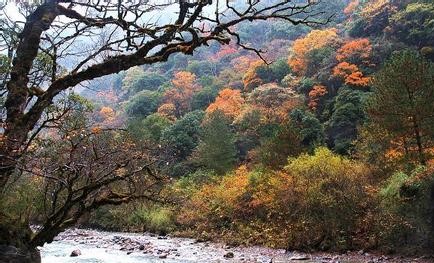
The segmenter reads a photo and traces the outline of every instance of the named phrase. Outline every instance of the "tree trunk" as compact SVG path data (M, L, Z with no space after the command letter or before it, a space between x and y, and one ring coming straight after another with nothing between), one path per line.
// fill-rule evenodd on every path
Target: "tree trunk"
M10 79L7 84L7 90L8 92L4 107L7 109L7 115L5 123L5 131L0 143L0 192L2 191L14 169L22 147L26 140L28 134L33 128L37 121L31 121L25 111L29 97L29 91L28 86L29 80L28 76L38 52L42 33L49 28L57 14L54 1L46 1L48 2L40 6L26 18L26 23L20 35L20 41L17 48L15 57L13 60L10 75Z
M419 161L422 165L426 165L426 161L424 156L422 142L419 126L414 116L413 117L413 125L415 138L416 140L418 153Z

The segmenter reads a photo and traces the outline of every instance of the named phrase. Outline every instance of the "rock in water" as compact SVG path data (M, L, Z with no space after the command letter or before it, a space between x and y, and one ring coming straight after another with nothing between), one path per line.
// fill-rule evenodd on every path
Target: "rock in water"
M309 260L310 258L309 256L303 255L297 255L292 257L291 256L290 260Z
M81 255L81 251L79 249L75 249L77 250L72 251L70 255L70 257L76 257Z
M228 252L223 256L226 258L234 258L234 253L232 252Z

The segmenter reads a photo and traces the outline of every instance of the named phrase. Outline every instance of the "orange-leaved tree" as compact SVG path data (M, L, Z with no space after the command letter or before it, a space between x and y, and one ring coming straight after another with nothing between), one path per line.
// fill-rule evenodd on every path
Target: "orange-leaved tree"
M196 78L195 74L185 71L176 72L172 81L173 87L165 92L164 99L165 103L170 103L175 105L176 111L176 115L177 117L181 116L187 112L191 109L191 105L193 94L197 91L201 89L200 85L196 83Z
M250 91L259 86L264 83L263 82L257 74L256 69L257 71L257 68L265 64L262 60L256 60L250 64L248 69L244 75L243 78L244 89L247 91Z
M167 118L168 119L173 121L177 119L176 114L176 106L172 103L164 103L158 108L157 113L162 116Z
M259 110L264 116L267 121L274 121L281 122L288 118L288 113L296 107L301 104L301 99L299 95L295 93L292 89L284 88L279 86L275 83L269 83L260 86L250 93L248 98L248 102L254 107L252 108Z
M333 76L335 76L343 79L345 83L345 84L349 85L365 87L366 86L370 83L370 77L365 77L361 71L359 69L357 65L351 64L347 62L342 62L333 68Z
M372 53L372 46L368 38L362 38L348 41L337 51L336 58L339 62L347 61L356 64L368 64Z
M324 47L331 46L335 46L339 41L339 37L335 28L328 28L330 29L318 30L313 30L303 38L295 40L293 45L291 54L290 54L288 62L294 73L301 76L305 74L309 65L309 60L308 56L312 51L320 49Z
M358 0L351 0L344 10L344 12L347 16L351 16L356 10L359 6L360 5L360 1Z
M224 114L233 118L237 117L241 113L243 106L245 102L244 98L241 95L241 91L227 88L219 92L219 94L214 103L210 104L206 110L208 113L212 112L216 110L221 110Z
M328 93L327 91L327 87L323 85L315 85L309 93L309 102L308 104L309 108L315 111L317 109L320 99Z

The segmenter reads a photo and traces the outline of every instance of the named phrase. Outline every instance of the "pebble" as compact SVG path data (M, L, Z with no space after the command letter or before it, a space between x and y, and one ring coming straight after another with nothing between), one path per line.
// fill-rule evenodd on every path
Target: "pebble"
M73 250L70 255L70 257L76 257L81 255L81 251L78 249L74 250Z
M261 256L257 258L257 262L262 263L272 263L272 259L264 256Z
M310 260L310 257L305 255L295 255L297 256L293 256L289 259L292 260Z
M226 258L234 258L234 253L232 252L227 252L226 255L225 253L223 257Z

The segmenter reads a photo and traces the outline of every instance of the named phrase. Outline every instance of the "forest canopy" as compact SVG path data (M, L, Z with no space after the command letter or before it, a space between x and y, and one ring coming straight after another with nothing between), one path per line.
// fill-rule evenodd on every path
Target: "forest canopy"
M37 262L38 254L35 248L53 240L58 233L72 226L95 227L107 230L146 231L227 242L236 245L261 245L291 250L342 251L362 249L392 253L433 253L434 221L434 5L430 0L246 1L113 1L101 2L48 0L41 3L1 4L0 73L2 131L0 142L0 244L22 249L29 262ZM30 224L41 225L36 231L29 229ZM0 262L5 254L0 250Z

